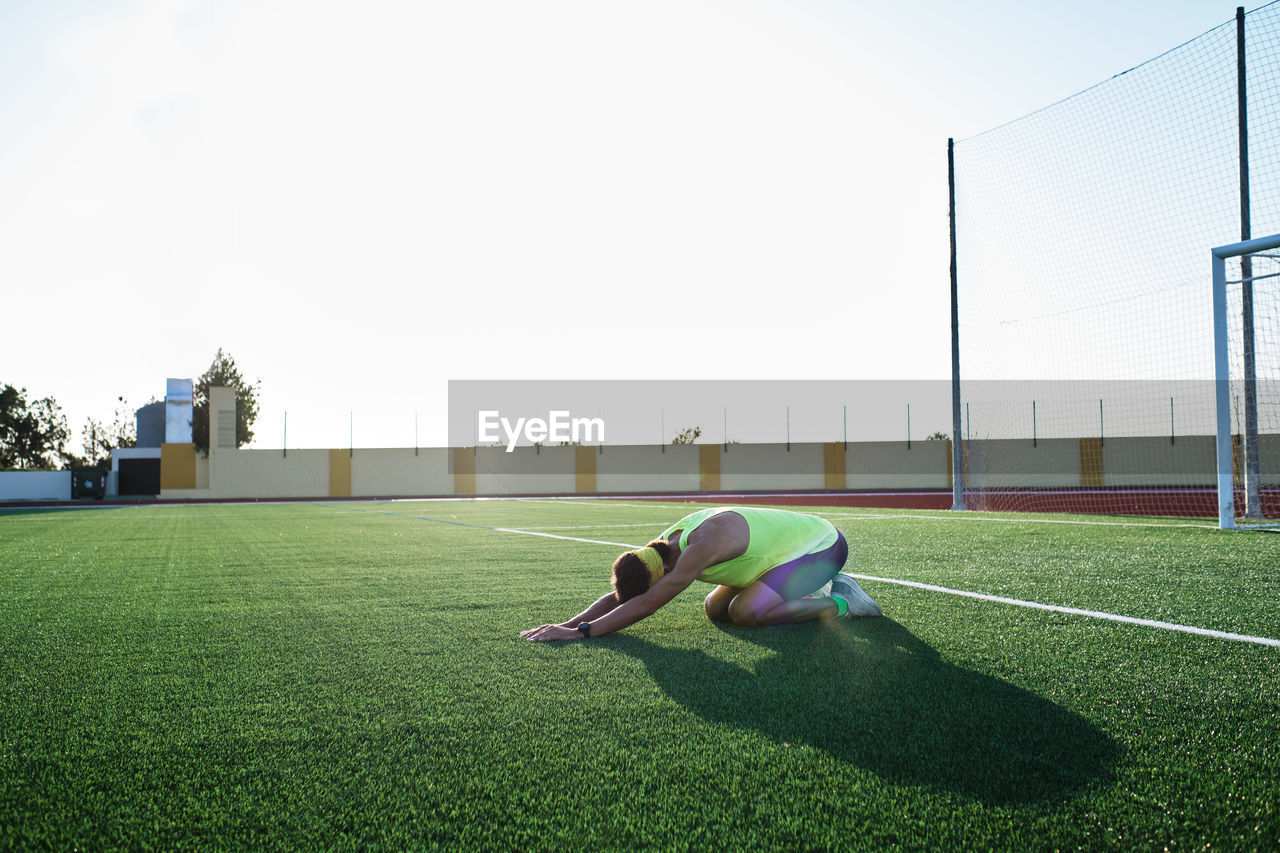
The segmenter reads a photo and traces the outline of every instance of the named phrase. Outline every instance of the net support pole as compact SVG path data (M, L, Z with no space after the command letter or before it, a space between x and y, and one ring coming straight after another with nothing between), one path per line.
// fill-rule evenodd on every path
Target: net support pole
M1259 451L1252 267L1250 256L1241 255L1242 303L1242 331L1244 406L1243 442L1245 493L1245 517L1261 519L1260 460ZM1241 241L1249 241L1251 237L1251 215L1248 144L1246 55L1245 50L1245 9L1239 6L1236 13L1237 47L1237 76Z
M959 347L957 244L956 233L955 177L954 158L954 139L949 137L947 147L948 159L950 251L951 344L952 370L952 406L953 412L952 435L952 469L953 511L962 511L966 509L964 501L964 477L961 426L961 409Z
M1233 462L1232 457L1229 371L1228 356L1225 259L1215 251L1212 260L1212 293L1214 337L1215 384L1217 483L1219 528L1228 529L1235 527Z

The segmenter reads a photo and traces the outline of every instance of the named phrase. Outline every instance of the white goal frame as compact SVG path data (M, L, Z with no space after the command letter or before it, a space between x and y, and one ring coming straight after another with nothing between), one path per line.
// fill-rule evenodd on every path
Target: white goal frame
M1217 443L1217 485L1220 529L1236 528L1235 493L1230 408L1230 374L1229 370L1226 259L1280 248L1280 234L1223 246L1212 249L1212 288L1214 335ZM1260 506L1256 421L1245 436L1245 479L1246 507ZM1246 377L1247 384L1254 377Z

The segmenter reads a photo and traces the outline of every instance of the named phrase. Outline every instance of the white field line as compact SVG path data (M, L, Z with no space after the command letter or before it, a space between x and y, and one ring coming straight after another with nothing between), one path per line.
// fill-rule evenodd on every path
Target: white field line
M620 547L632 550L641 547L636 545L600 540L554 534L533 530L494 527L489 529L501 532L542 537L554 539Z
M850 573L855 578L899 585L930 591L1010 605L1137 625L1249 643L1280 647L1280 640L1213 630L1141 618L1137 618L1097 611L1034 602L961 590L911 581Z
M671 524L670 519L659 522L645 523L641 524L635 523L620 524L602 523L590 525L555 526L532 526L521 529L527 531L581 530L591 530L625 528L635 528L642 527L660 530Z

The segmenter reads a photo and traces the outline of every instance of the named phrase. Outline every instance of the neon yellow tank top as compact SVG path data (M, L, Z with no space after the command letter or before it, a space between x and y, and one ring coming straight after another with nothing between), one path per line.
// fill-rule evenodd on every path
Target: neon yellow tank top
M739 514L746 520L749 530L749 543L745 552L736 558L707 568L698 576L698 580L740 588L749 585L771 569L802 556L824 550L837 540L837 531L829 521L813 515L768 508L746 507L717 507L692 513L669 527L662 535L665 540L674 530L682 530L678 547L686 548L689 534L710 516L729 511Z

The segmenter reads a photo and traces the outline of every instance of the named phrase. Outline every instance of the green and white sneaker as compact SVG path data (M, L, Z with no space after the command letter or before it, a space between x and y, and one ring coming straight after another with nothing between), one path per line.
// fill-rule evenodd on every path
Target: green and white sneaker
M850 575L841 572L832 581L830 595L841 599L847 603L848 607L847 617L867 617L883 615L880 607L858 584Z

